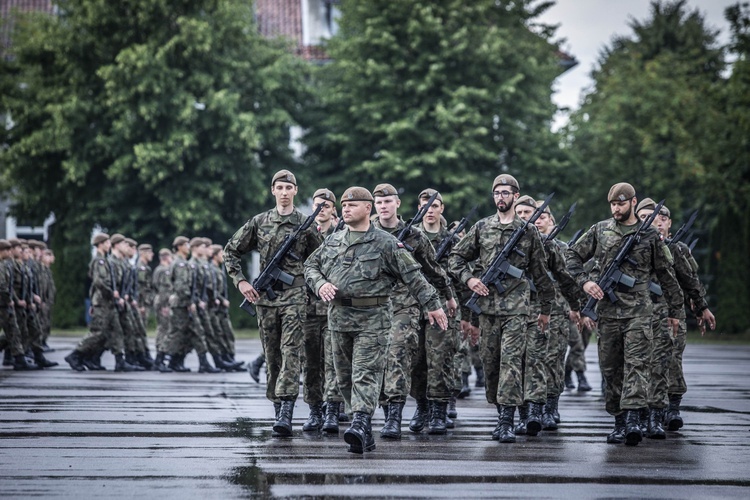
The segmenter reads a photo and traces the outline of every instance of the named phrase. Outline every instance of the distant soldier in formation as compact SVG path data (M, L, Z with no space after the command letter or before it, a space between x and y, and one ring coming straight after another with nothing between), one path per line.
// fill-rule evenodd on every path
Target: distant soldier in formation
M170 315L169 298L172 292L170 267L172 262L172 252L166 248L162 248L159 252L159 265L154 269L152 277L152 286L155 293L153 307L157 322L157 326L155 344L156 348L155 367L164 370L164 357L166 353L166 348L165 343L169 330Z

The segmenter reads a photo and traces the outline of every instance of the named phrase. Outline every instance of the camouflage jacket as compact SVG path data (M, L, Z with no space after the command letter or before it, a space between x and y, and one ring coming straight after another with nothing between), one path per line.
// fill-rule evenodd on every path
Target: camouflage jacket
M449 258L450 271L454 278L466 284L471 277L480 278L491 263L496 254L501 250L516 228L523 226L524 222L517 215L511 224L501 224L496 213L477 222L460 242L454 246ZM528 273L535 283L541 314L550 315L556 292L546 266L547 258L537 228L530 225L516 247L523 253L513 252L509 259L512 265ZM502 281L506 290L501 296L490 284L490 294L485 297L480 297L477 304L485 314L501 316L531 314L530 301L530 290L528 280L523 277L519 279L508 276ZM473 272L469 265L472 261L476 261Z
M169 297L172 291L171 284L171 272L169 266L159 265L154 271L152 277L152 287L155 291L154 302L154 306L157 310L168 306Z
M331 304L328 311L329 325L338 331L390 331L391 326L392 306L391 302L397 281L405 287L412 296L416 297L419 304L431 311L441 307L438 294L420 272L420 266L408 251L391 235L373 225L356 241L349 243L349 228L345 229L327 237L323 244L305 261L305 276L308 286L317 294L320 287L329 282L338 288L337 299L392 298L375 307L359 307Z
M699 279L697 273L698 268L697 263L693 257L688 246L682 242L678 242L674 247L674 251L672 254L674 261L674 271L678 282L684 293L686 299L689 299L694 304L696 313L699 314L708 307L705 298L706 291ZM664 296L651 295L655 303L655 308L659 309L666 308L667 304ZM652 275L654 282L659 283L658 276Z
M114 302L114 291L118 290L116 274L109 256L96 255L89 264L89 276L92 281L91 287L89 292L91 300L92 306L112 305Z
M673 270L673 257L654 228L649 228L641 234L640 242L633 246L629 256L634 263L626 262L620 267L622 272L636 279L636 283L633 289L618 288L615 293L618 299L614 304L606 297L598 302L596 310L599 316L610 318L629 318L653 315L653 303L649 295L648 284L653 273L657 276L662 286L669 309L669 318L684 318L683 303L683 296ZM626 226L616 223L614 217L594 224L565 254L569 271L581 288L588 281L597 282L601 274L609 263L616 255L625 236L634 232L641 226L641 221L631 226ZM584 270L584 264L593 258L593 264L590 271Z
M275 208L257 215L244 224L230 239L224 250L226 270L236 286L243 280L250 281L245 276L242 269L241 256L256 249L260 255L260 268L264 269L282 243L286 235L292 233L308 218L296 209L288 216L281 216ZM299 258L299 261L287 254L282 261L281 268L296 279L291 287L284 285L274 290L277 296L272 302L262 293L257 305L269 307L296 304L305 304L307 299L303 276L305 259L315 251L323 240L315 225L311 225L298 239L291 252Z
M149 308L153 306L156 292L153 286L152 279L152 270L150 266L139 261L136 267L136 272L139 297L139 303L143 306Z
M414 249L411 253L414 258L421 266L421 271L427 279L437 290L444 301L455 297L455 293L452 288L449 277L435 259L435 251L432 245L422 231L412 226L410 233L405 237L404 242ZM409 292L408 287L402 283L397 282L392 295L393 307L394 312L410 307L417 306L418 302ZM376 227L395 236L405 227L405 222L399 217L397 226L393 228L383 228L378 216L374 216L371 223Z
M56 287L53 273L50 267L44 266L43 270L46 276L47 292L46 302L51 305L55 303L56 297Z
M172 292L169 299L169 306L175 308L189 307L193 302L197 284L197 275L198 271L195 263L186 261L182 256L176 254L170 267L171 285Z
M422 232L431 244L436 255L438 249L444 240L450 236L450 232L445 225L441 224L440 229L437 233L433 233L426 231L421 223L418 227ZM438 263L445 273L451 288L452 298L458 300L458 296L453 278L452 277L449 272L449 256L450 252L446 252L442 258Z
M567 245L563 242L556 239L551 241L544 240L544 245L548 259L547 265L554 283L556 295L555 304L553 307L553 314L567 314L568 310L579 311L585 305L586 299L585 294L568 271L566 265L564 255Z
M322 300L308 287L308 297L307 316L327 316L328 304ZM331 224L327 231L319 233L324 239L334 233L335 225ZM318 228L319 232L320 228Z
M14 298L15 295L13 287L14 277L14 270L10 267L13 265L11 259L7 259L3 260L0 260L0 306L7 307ZM10 273L13 271L13 275Z

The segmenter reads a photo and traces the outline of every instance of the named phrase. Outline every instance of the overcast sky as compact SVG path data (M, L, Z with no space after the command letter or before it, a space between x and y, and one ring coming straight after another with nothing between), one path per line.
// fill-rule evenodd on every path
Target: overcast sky
M558 78L555 87L556 92L553 98L558 105L574 109L578 107L582 91L593 86L589 75L597 60L601 49L609 44L614 35L632 36L632 31L628 25L630 19L645 20L650 17L650 0L557 0L555 5L542 16L541 20L549 24L559 24L557 37L567 39L562 48L577 59L579 64ZM724 9L728 6L737 3L737 0L688 0L687 5L690 11L697 8L704 16L709 27L721 30L721 41L725 43L728 39L728 25L723 16Z

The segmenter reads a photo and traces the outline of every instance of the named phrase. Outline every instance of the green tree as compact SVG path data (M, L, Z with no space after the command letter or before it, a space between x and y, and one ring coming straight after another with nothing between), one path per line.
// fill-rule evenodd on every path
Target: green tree
M168 245L176 234L203 234L223 243L235 228L269 201L268 186L273 171L293 165L288 134L306 97L305 63L293 57L285 45L262 38L256 30L252 3L238 0L125 0L117 2L90 0L63 0L56 16L34 15L19 17L13 37L12 56L2 67L3 93L0 108L11 117L13 126L3 132L0 189L11 196L16 214L38 219L53 211L57 217L54 245L60 256L57 277L61 287L58 325L67 326L78 322L90 231L96 225L146 241Z
M451 213L446 216L456 218L478 201L485 200L480 213L491 211L490 182L502 171L517 175L524 191L537 196L549 190L555 175L564 170L565 159L549 126L556 109L551 101L551 84L561 70L552 38L555 29L537 23L536 18L552 3L531 1L457 0L423 1L348 0L341 3L340 32L330 40L326 50L333 61L316 71L313 82L318 100L308 119L306 160L320 182L340 193L352 183L372 189L378 182L389 182L404 190L403 197L408 206L416 205L416 195L427 186L441 190Z

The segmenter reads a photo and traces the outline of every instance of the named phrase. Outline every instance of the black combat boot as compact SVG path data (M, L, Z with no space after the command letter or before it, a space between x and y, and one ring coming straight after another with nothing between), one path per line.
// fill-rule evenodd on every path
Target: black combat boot
M475 368L477 376L475 383L475 387L478 388L484 388L485 386L485 378L484 371L482 367L477 367L479 368Z
M155 368L153 359L148 351L144 352L136 353L136 358L139 365L143 367L146 371L150 371Z
M221 356L217 353L216 352L212 352L210 353L214 362L214 365L217 369L227 371L231 371L231 367L225 363Z
M339 423L344 423L349 422L349 416L346 412L345 403L343 401L338 404L339 408L339 412L338 419Z
M428 420L429 416L429 403L427 399L422 400L417 400L417 407L413 416L410 422L409 427L412 432L418 433L422 431L426 424Z
M446 428L449 429L454 429L455 427L455 422L448 416L446 411L446 420L445 418L446 424Z
M155 361L155 369L162 373L171 373L175 371L169 366L172 364L172 356L166 353L159 352Z
M680 407L682 396L678 394L669 394L669 404L666 412L664 416L664 423L669 431L677 431L684 426L684 422L680 414Z
M613 431L607 437L607 444L621 444L625 442L626 424L626 416L625 411L615 417L615 426Z
M81 353L75 350L68 355L64 358L73 370L81 372L85 371L86 369L82 361L82 357Z
M275 415L274 420L274 422L279 419L280 410L281 408L281 404L280 402L277 402L273 403Z
M584 371L576 371L577 376L578 380L578 392L587 392L592 390L592 388L588 382L585 376Z
M640 427L642 435L648 437L649 421L649 409L650 408L646 407L639 410L639 415Z
M462 399L470 395L471 392L471 388L469 384L469 380L470 372L462 372L461 376L462 380L462 386L458 395L458 399Z
M317 402L309 405L310 410L308 419L303 425L302 430L306 432L315 431L320 431L323 425L323 402Z
M292 437L292 421L295 402L296 401L284 400L281 401L277 419L273 426L273 437Z
M564 381L566 390L567 389L573 389L576 387L572 380L572 370L570 369L566 369L565 372L565 376Z
M175 372L182 373L189 372L192 370L184 366L185 354L176 354L171 356L170 363L169 361L168 367Z
M244 371L244 366L243 368L244 362L242 361L237 361L232 358L230 354L226 353L220 356L222 360L227 367L226 369L229 371Z
M403 410L405 403L403 402L392 402L387 407L387 412L385 424L381 430L380 433L381 438L390 439L401 439L401 427Z
M441 435L447 433L446 420L446 416L448 403L437 401L430 401L431 409L428 428L428 434Z
M453 418L457 418L458 415L456 407L456 403L457 401L456 396L451 396L448 405L447 413L447 417L453 419Z
M85 368L91 371L106 371L107 369L101 363L101 353L97 354L93 353L87 356L81 356L81 362Z
M256 383L260 383L260 370L265 360L264 356L260 355L248 365L248 372L250 376Z
M664 410L657 408L649 408L649 412L648 427L647 437L654 439L666 439L666 434L662 425Z
M544 416L545 416L545 403L528 402L529 412L526 425L527 429L527 434L531 436L536 436L545 426Z
M125 355L125 361L130 364L140 366L134 353L132 351L130 352L126 352Z
M115 372L126 372L145 371L142 367L137 365L133 365L127 362L123 354L115 354Z
M561 419L558 407L559 407L559 395L551 398L551 404L553 417L556 423L559 424L561 423Z
M13 366L14 364L14 359L11 354L10 348L9 347L4 350L4 353L2 365L5 366Z
M499 427L498 439L500 443L512 443L516 442L516 437L514 431L514 422L515 406L500 406L498 422L500 424ZM528 430L528 422L527 424L527 432ZM531 414L531 407L530 412Z
M519 423L515 427L515 435L527 435L527 420L529 416L529 404L525 402L525 404L518 407L519 417Z
M339 403L337 402L328 401L326 405L326 412L325 419L322 426L321 430L326 433L338 434L339 430L338 419L339 407Z
M199 361L199 373L218 373L222 371L221 369L218 369L212 366L208 360L206 353L198 355Z
M625 444L629 446L635 446L642 441L643 435L640 426L640 410L627 410L626 415Z
M546 402L542 406L542 425L544 430L548 430L550 431L558 429L557 423L554 418L553 402L549 397Z
M355 412L353 417L351 426L344 432L344 440L349 445L348 452L362 454L367 451L371 451L375 449L375 444L371 429L371 416L363 412Z
M19 371L35 370L39 369L37 365L32 361L28 359L22 354L18 354L13 357L13 361L12 365L14 370ZM84 371L82 369L76 371Z
M45 368L49 368L60 365L59 363L48 360L45 358L43 352L40 350L34 353L34 360L36 364L40 369Z

